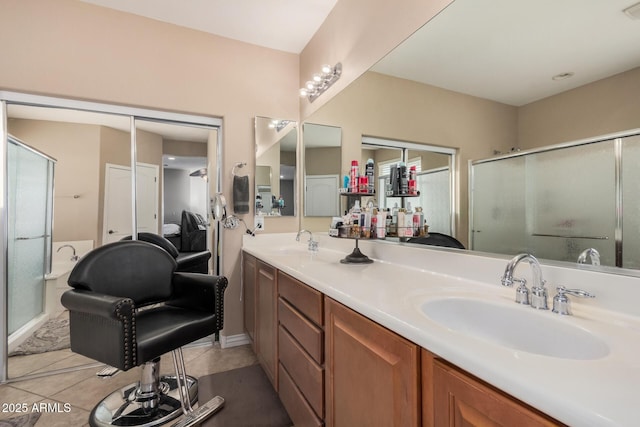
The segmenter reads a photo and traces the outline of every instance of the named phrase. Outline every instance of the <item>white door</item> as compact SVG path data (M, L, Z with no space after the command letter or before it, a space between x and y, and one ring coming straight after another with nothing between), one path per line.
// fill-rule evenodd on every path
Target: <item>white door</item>
M331 217L340 215L339 210L339 196L338 192L339 184L339 175L307 175L305 178L305 216L327 216Z
M137 226L138 232L148 232L158 234L158 200L159 188L158 181L159 167L156 165L138 163L137 168L136 180L137 220Z
M117 241L132 234L131 177L131 169L126 166L107 164L105 172L105 191L103 237L103 244ZM158 166L139 163L137 169L136 193L137 197L137 223L139 232L158 233L158 191Z

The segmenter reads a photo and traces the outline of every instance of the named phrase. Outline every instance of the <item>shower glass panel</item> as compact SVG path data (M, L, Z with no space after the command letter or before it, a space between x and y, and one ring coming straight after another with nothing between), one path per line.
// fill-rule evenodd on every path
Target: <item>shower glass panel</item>
M472 173L472 185L471 189L472 205L471 243L473 249L482 251L509 254L513 254L527 251L526 214L525 199L526 193L525 170L525 157L514 157L498 161L482 163L473 166Z
M8 207L8 331L10 335L27 324L44 311L44 277L49 267L51 239L51 216L50 207L53 184L53 162L49 159L10 138L8 148L8 186L9 190Z
M527 206L528 210L527 225L531 238L530 247L534 249L535 255L541 258L575 262L582 251L589 248L599 250L601 265L615 266L615 231L616 227L615 170L614 140L543 152L526 157Z
M627 137L622 139L622 207L623 211L622 220L622 246L623 250L622 263L622 267L627 268L640 269L640 239L637 238L640 236L640 196L640 169L638 166L640 163L640 135Z

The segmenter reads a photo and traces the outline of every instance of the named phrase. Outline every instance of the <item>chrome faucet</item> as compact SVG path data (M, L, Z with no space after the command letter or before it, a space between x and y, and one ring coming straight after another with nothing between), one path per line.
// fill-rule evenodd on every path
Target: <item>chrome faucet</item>
M76 250L73 246L69 244L66 244L59 247L56 252L60 252L60 250L67 247L72 249L73 253L71 258L69 259L74 262L77 261L78 261L79 257L76 254Z
M548 295L545 287L545 281L543 280L542 273L538 260L532 254L523 253L516 256L509 261L505 269L504 274L501 279L502 285L511 287L515 283L520 283L516 291L516 303L523 304L529 305L533 308L546 310L548 307L547 299ZM526 280L517 278L513 276L515 270L518 264L523 260L527 260L532 270L533 284L531 291L531 296L529 296L529 291L526 285Z
M598 251L596 249L592 248L588 248L581 252L577 260L578 265L579 264L586 264L588 256L591 260L591 264L595 266L599 266L600 264L600 255Z
M308 250L313 251L318 251L318 242L313 240L313 237L311 231L303 229L297 233L296 237L296 241L300 241L300 235L304 233L308 233L309 235L308 246Z

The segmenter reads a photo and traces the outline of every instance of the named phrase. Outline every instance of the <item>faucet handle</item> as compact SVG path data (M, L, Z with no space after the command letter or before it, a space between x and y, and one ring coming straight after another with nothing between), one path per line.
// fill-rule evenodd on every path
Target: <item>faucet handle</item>
M548 310L548 294L546 286L545 288L546 281L541 279L540 285L532 287L531 292L531 307L537 309L544 310Z
M557 293L554 297L553 302L553 307L552 312L563 315L571 315L570 301L567 294L579 297L588 298L595 298L595 295L588 292L584 290L578 289L568 289L562 285L557 287Z

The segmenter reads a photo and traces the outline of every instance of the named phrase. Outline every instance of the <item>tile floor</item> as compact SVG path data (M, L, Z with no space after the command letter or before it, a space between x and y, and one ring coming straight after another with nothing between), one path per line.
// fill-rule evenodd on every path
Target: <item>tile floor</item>
M139 379L139 367L125 372L120 372L112 377L103 379L96 376L96 372L101 368L90 368L67 373L53 375L34 379L18 381L0 385L0 411L0 426L3 420L25 414L9 412L10 404L19 404L28 408L27 413L31 413L34 403L49 403L48 408L54 408L54 412L43 412L35 425L37 427L49 427L88 426L88 418L91 410L102 398L115 390ZM222 349L217 345L201 345L183 349L187 373L197 378L202 376L255 364L257 360L250 345ZM94 361L73 353L69 349L36 355L12 357L10 363L11 376L19 376L57 369L61 369ZM162 357L161 366L161 374L174 374L172 358L169 354Z

